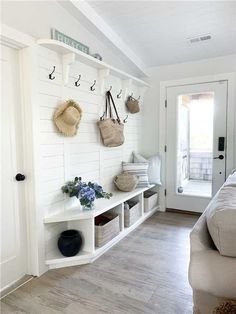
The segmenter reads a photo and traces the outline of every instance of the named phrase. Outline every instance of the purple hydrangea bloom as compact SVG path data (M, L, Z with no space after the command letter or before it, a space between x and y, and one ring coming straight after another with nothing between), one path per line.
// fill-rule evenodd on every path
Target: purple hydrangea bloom
M95 199L95 191L91 188L87 186L83 186L85 187L82 187L80 191L79 196L82 199L86 199L90 202L93 202Z
M81 205L84 206L91 208L95 199L104 198L105 198L109 199L112 195L112 193L108 193L104 192L102 186L96 183L88 182L89 183L83 182L81 177L74 177L76 178L72 181L68 181L66 185L62 186L62 191L67 194L71 197L77 197L80 201Z

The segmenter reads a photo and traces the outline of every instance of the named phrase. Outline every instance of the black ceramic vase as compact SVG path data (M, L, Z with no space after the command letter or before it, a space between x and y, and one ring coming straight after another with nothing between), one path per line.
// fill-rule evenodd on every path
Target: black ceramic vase
M80 250L82 245L82 238L78 230L68 229L70 230L63 231L60 235L59 239L58 240L58 247L62 255L66 256L67 257L75 256Z

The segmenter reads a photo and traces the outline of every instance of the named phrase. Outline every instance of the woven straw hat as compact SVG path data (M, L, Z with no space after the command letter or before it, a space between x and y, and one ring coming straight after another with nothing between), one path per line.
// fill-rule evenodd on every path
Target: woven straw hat
M54 114L53 119L56 125L60 132L67 136L72 136L76 135L77 131L81 118L82 114L82 110L78 104L73 100L69 100L57 108Z

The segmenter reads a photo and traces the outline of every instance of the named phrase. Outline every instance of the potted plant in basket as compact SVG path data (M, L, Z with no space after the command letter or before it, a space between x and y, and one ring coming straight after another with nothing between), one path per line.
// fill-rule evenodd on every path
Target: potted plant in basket
M89 183L83 182L81 177L74 177L76 178L72 181L67 182L63 187L62 185L62 192L68 194L69 197L75 197L79 199L81 205L82 205L83 209L91 209L93 208L95 199L104 198L109 199L112 195L112 193L108 193L103 190L102 186L96 183L88 182Z

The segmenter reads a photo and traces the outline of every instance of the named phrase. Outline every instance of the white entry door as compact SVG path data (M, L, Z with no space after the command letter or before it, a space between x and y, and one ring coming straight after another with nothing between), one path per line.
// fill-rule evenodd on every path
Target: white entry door
M1 45L1 191L0 197L1 205L1 217L0 221L1 227L1 284L1 291L10 286L19 280L26 274L27 268L27 251L25 213L24 210L24 181L22 165L23 157L22 151L21 116L21 111L19 89L19 75L18 50Z
M166 207L168 208L188 211L203 212L210 200L225 181L226 171L226 144L227 81L216 82L170 87L167 88L167 130L166 189Z

